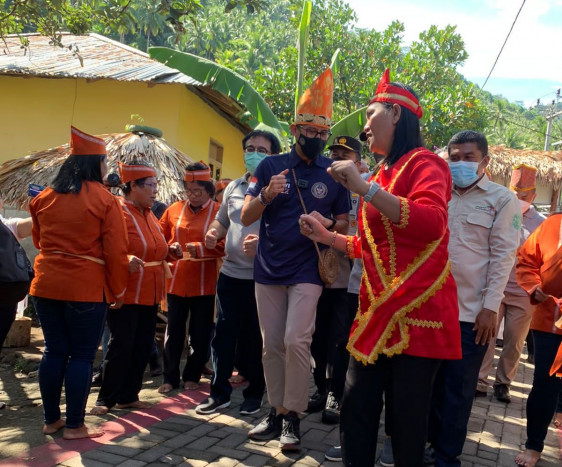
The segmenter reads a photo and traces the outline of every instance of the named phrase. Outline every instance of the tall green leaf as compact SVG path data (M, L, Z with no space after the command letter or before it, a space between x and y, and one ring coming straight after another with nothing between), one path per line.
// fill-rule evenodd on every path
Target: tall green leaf
M303 87L304 65L308 40L311 15L312 3L310 0L304 0L303 8L299 30L298 47L297 82L295 97L295 119L296 117L296 112L299 100L303 92Z
M362 132L366 122L366 111L367 105L349 114L334 124L331 129L332 135L329 140L328 145L332 142L335 137L343 135L357 137Z
M246 107L251 116L247 123L254 129L260 122L278 130L281 134L285 133L279 122L266 102L250 84L247 80L235 72L207 59L187 53L177 51L164 47L153 47L148 50L151 57L179 71L203 84L211 87L221 93L234 99Z

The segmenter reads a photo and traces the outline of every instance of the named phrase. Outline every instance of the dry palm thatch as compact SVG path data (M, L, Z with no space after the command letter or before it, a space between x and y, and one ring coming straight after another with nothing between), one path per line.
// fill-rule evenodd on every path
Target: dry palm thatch
M119 133L98 135L106 141L109 172L117 172L117 162L130 163L133 159L142 160L152 164L158 173L159 183L158 197L160 201L169 204L183 197L183 187L182 182L186 165L193 162L188 156L171 146L162 138L150 134L140 133ZM30 183L47 186L52 182L62 164L69 155L69 144L38 152L28 156L6 162L0 166L0 191L3 196L3 204L16 208L26 210L29 202L28 187Z
M511 178L513 167L520 164L526 164L537 168L537 183L541 185L550 186L555 190L562 188L562 151L549 151L523 150L508 148L501 146L493 146L489 147L490 162L487 167L492 176L493 180L508 186Z

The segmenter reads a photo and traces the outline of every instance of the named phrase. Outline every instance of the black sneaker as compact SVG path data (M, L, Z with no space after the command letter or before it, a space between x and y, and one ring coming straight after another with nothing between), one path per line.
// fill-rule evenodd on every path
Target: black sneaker
M256 399L248 398L243 401L243 402L240 407L240 414L243 415L249 415L257 413L261 409L262 401L261 399Z
M259 424L249 431L248 436L251 439L259 441L265 441L273 439L279 436L281 432L283 416L276 414L275 408L271 408L269 413Z
M230 400L222 401L209 397L195 408L196 413L205 415L207 414L211 414L215 412L219 409L229 407L231 403Z
M279 446L282 451L300 451L300 421L297 414L290 410L283 418L283 426Z
M308 402L308 406L306 410L307 413L314 413L319 412L324 409L327 399L327 394L316 391L310 398Z
M340 409L339 402L332 392L329 392L327 398L326 405L322 413L322 423L327 424L336 424L340 422Z
M94 387L101 387L103 378L102 370L97 372L93 373L91 386Z
M497 399L499 401L506 403L510 403L511 401L511 397L510 393L509 388L506 384L500 384L494 387L494 395Z

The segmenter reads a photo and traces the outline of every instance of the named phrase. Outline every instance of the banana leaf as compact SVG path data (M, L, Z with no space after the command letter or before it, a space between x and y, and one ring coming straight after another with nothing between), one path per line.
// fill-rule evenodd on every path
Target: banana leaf
M260 122L278 130L280 134L284 134L283 128L266 102L247 80L237 73L210 60L187 53L164 47L150 47L149 52L150 57L163 63L206 85L210 86L217 91L234 99L246 108L249 113L246 123L254 129Z
M366 111L367 105L347 115L333 125L331 129L332 135L327 143L330 145L335 137L344 135L346 136L357 137L362 132L366 122Z

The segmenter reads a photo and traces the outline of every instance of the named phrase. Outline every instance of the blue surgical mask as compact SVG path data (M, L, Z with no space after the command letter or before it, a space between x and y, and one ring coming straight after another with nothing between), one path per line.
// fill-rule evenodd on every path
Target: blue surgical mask
M449 167L451 172L452 178L454 185L460 188L465 188L471 185L477 181L479 177L477 173L478 168L480 164L476 162L462 161L456 162L449 162Z
M255 151L253 152L248 152L244 154L244 159L245 165L248 171L252 174L254 174L257 167L261 161L267 157L267 154Z

